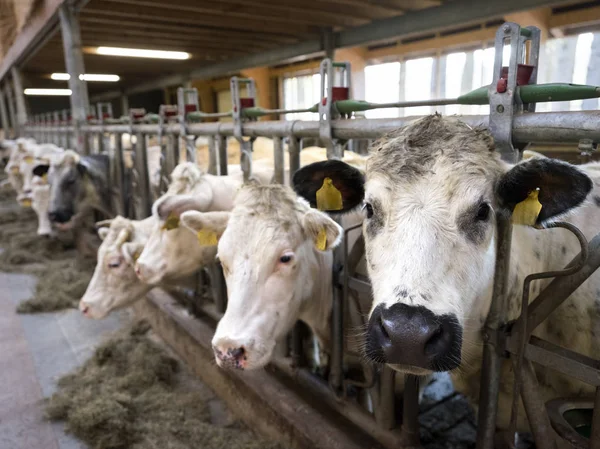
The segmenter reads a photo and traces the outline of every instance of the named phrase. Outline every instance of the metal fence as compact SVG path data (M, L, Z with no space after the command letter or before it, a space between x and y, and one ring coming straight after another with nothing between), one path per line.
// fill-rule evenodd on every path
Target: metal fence
M328 158L341 159L344 142L354 139L374 139L405 125L416 117L368 120L352 119L352 113L369 107L350 99L349 65L324 60L321 66L321 101L315 108L319 114L319 121L255 121L261 115L300 111L264 110L255 106L254 83L251 79L231 78L232 112L227 114L206 114L199 111L195 90L179 89L178 105L162 105L158 114L148 114L142 110L130 110L127 117L113 119L110 107L99 104L84 124L72 123L67 111L35 117L25 128L25 132L39 141L53 142L66 147L80 134L84 136L81 152L102 151L111 155L115 211L138 220L149 215L153 199L167 188L168 176L185 152L187 160L195 160L194 138L201 135L208 138L209 174L227 175L227 138L232 136L240 142L242 168L245 180L252 174L252 142L257 137L270 137L274 142L275 182L284 183L284 140L289 151L289 172L293 173L299 168L302 138L318 138L326 145ZM590 438L586 439L564 423L563 411L572 408L600 407L600 362L531 336L533 330L600 266L600 234L588 244L578 230L567 224L556 224L572 231L581 242L581 253L562 271L530 276L525 283L522 314L514 325L507 326L505 312L507 276L511 241L510 218L500 215L497 219L498 230L497 255L492 305L484 329L484 347L477 445L478 449L493 449L501 367L507 356L514 362L516 376L514 388L515 405L521 397L537 444L542 449L563 446L563 440L577 447L600 448L600 413L595 413ZM303 362L302 327L296 326L288 345L274 361L274 365L387 447L415 446L419 444L418 413L418 377L407 375L404 397L403 424L399 429L394 410L394 373L388 366L378 370L365 365L359 378L344 369L345 308L353 314L351 295L370 294L370 282L354 273L364 250L364 242L360 237L353 248L344 245L334 253L332 344L327 379L312 373ZM600 111L535 113L535 102L524 103L525 91L516 83L522 63L533 67L529 81L535 94L540 35L538 28L506 23L497 32L493 83L483 93L490 105L491 115L460 117L468 125L489 127L504 161L517 162L526 143L578 143L583 141L600 142ZM596 398L587 402L555 402L547 405L542 402L532 363L569 375L596 387ZM213 302L199 304L197 309L219 320L226 307L226 291L219 265L207 268ZM154 136L161 146L161 190L151 193L148 175L147 140ZM121 136L135 136L135 167L130 171L124 166ZM556 277L534 301L529 301L528 288L531 279ZM509 40L511 49L508 69L503 72L502 49ZM234 121L202 123L203 119L231 116ZM424 102L386 105L386 107L415 106ZM449 104L445 100L426 104ZM346 234L360 230L345 229Z

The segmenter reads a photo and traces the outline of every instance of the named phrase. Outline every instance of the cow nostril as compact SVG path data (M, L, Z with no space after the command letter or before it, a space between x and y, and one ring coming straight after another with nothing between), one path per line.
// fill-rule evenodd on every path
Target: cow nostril
M244 347L241 347L231 350L230 355L233 359L238 360L239 360L244 356L245 352L245 351Z
M380 330L384 339L388 341L391 341L391 339L386 327L383 317L381 317L378 324L379 324Z
M424 350L426 354L430 355L435 354L442 348L439 348L445 345L444 341L445 333L441 324L439 324L430 334L430 338L426 341Z

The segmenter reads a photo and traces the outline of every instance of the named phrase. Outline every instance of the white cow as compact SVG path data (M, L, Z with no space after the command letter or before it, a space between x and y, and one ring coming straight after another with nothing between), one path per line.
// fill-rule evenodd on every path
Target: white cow
M92 278L79 304L79 308L86 317L97 319L102 319L114 309L126 307L144 296L154 286L140 281L134 272L134 265L136 258L141 252L147 240L155 220L152 216L142 220L131 220L118 216L113 219L98 223L99 228L98 233L102 241L97 253L97 264Z
M290 331L297 320L302 320L309 326L325 351L329 349L332 302L332 251L341 241L344 235L342 227L325 214L314 209L287 186L250 184L243 187L235 198L235 205L228 220L198 211L185 211L181 217L182 224L194 231L214 232L219 237L218 254L227 283L228 299L227 310L219 323L212 342L217 363L221 366L250 370L263 367L271 360L276 343ZM362 222L362 214L357 213L344 217L344 227Z
M560 217L580 228L589 240L596 234L600 220L600 164L592 164L576 167L557 160L535 157L514 166L503 163L495 149L493 140L486 131L472 128L456 119L434 115L419 120L374 144L367 166L366 183L359 172L343 162L318 163L305 167L294 176L295 189L311 201L326 176L342 192L345 211L362 206L366 217L363 227L369 273L373 287L373 302L366 337L366 355L374 361L386 363L398 371L422 375L437 371L450 371L455 387L476 403L479 396L483 326L490 307L496 252L496 214L508 214L537 188L542 208L536 223L542 226ZM523 278L531 273L560 269L579 251L575 237L560 229L538 230L517 224L513 230L509 280L508 320L514 320L519 315ZM600 275L595 274L533 333L558 345L572 348L589 356L600 354L600 340L593 337L600 327ZM557 396L567 397L594 391L588 386L545 369L537 373L543 388L544 401ZM498 426L506 429L510 413L512 370L508 360L503 367ZM532 299L550 281L533 282ZM525 415L521 410L519 428L526 429Z
M171 229L165 229L166 221L170 215L177 221L181 213L186 210L219 211L230 210L233 206L233 199L236 191L242 185L243 179L241 171L231 168L233 174L226 176L215 176L203 173L199 167L192 163L187 162L177 166L173 173L173 177L178 179L172 182L166 194L154 203L152 213L157 219L149 239L136 264L136 271L141 279L148 283L155 284L175 278L180 278L192 274L202 266L213 261L217 246L201 245L195 235L186 230L174 225ZM261 182L269 182L273 175L272 170L255 170L253 175Z

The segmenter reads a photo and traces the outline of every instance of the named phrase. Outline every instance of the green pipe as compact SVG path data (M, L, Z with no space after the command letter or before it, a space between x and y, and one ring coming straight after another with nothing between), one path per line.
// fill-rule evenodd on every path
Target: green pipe
M517 87L517 92L523 103L553 102L558 101L570 101L600 97L600 88L595 86L560 83L554 83L550 84L528 85ZM458 104L469 105L482 105L489 104L488 93L488 87L485 86L468 93L458 98Z

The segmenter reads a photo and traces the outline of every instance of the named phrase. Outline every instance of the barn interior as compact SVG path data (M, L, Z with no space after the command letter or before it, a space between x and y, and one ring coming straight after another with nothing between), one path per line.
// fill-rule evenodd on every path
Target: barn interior
M111 183L106 195L113 209L110 215L139 221L153 216L152 204L167 191L172 160L194 162L209 174L224 175L236 164L246 174L243 152L249 138L258 172L264 159L277 170L289 163L290 175L303 164L300 150L321 148L328 159L367 156L367 145L395 126L405 126L412 118L438 113L463 119L468 126L487 126L495 113L489 102L452 102L496 81L495 48L507 22L539 30L539 54L531 84L585 85L593 92L557 102L554 90L528 110L518 95L508 128L520 158L543 156L579 165L599 160L595 133L599 132L600 62L600 1L564 0L286 0L177 0L0 0L0 150L6 149L0 187L0 336L0 379L0 447L36 449L193 447L220 448L390 448L402 447L491 449L495 446L468 396L454 389L449 373L438 373L417 385L396 396L393 370L359 363L359 380L343 355L337 384L328 358L324 364L314 334L299 320L270 364L256 373L217 367L210 338L225 310L227 291L220 262L144 293L144 300L97 321L85 316L80 302L102 260L97 246L86 260L79 245L57 239L55 224L49 237L39 237L41 222L12 181L10 148L17 148L20 137L78 152L81 157L99 153L109 155ZM600 448L600 414L574 400L561 410L561 425L568 421L571 433L549 419L520 435L517 448ZM316 105L325 105L324 59L348 71L343 87L351 87L347 99L391 106L367 107L325 120ZM236 116L236 91L230 80L253 80L255 116ZM334 290L347 299L341 315L353 307L344 282L361 294L372 295L367 275L342 281L342 270L334 276ZM597 359L572 356L577 363L566 370L600 388ZM518 118L530 112L551 124L527 133ZM537 52L529 31L524 32L523 62ZM161 162L155 186L150 171L152 146ZM552 358L543 346L554 368L572 355L562 351ZM510 66L511 44L503 43L504 66ZM179 111L174 116L162 115L167 104ZM344 263L354 252L339 250ZM558 138L563 115L566 138ZM596 393L595 409L600 408L600 389ZM192 103L195 120L186 115ZM130 143L115 144L127 135ZM600 206L600 196L588 202ZM322 125L329 126L329 141Z

